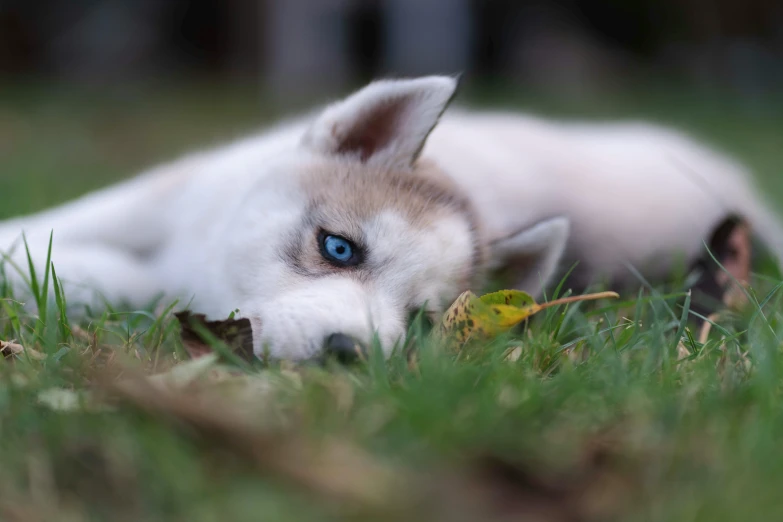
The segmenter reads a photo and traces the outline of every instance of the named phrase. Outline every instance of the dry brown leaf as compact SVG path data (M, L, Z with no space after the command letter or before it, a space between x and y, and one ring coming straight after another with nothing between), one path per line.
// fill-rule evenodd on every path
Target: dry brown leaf
M203 337L200 330L204 329L218 340L223 342L236 354L244 360L249 362L256 359L253 350L253 336L252 327L248 319L230 319L219 321L208 321L204 314L192 314L187 311L174 314L180 324L183 344L186 350L192 358L198 358L215 352L207 340Z
M0 355L7 359L20 354L25 351L23 346L12 341L4 341L0 340Z

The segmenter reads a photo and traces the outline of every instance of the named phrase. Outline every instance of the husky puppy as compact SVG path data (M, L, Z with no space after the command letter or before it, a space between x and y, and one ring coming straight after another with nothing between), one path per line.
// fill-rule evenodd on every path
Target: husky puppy
M445 111L455 92L456 80L449 77L425 77L416 79L377 81L312 116L285 123L264 133L212 151L199 152L73 202L45 212L0 223L0 251L6 251L6 271L19 296L24 294L23 278L10 265L27 266L19 236L24 231L35 263L43 270L50 230L54 230L53 261L70 303L95 303L95 297L141 307L163 293L217 319L236 309L253 324L255 353L294 359L310 358L341 347L348 336L367 344L376 333L386 354L404 337L408 313L422 307L434 315L466 289L475 288L490 273L501 270L513 277L512 286L538 295L561 267L579 261L579 280L636 281L627 266L634 266L652 281L665 277L680 259L688 263L701 253L710 231L729 215L742 215L777 255L783 253L783 229L754 193L743 167L676 132L644 123L566 123L507 113Z

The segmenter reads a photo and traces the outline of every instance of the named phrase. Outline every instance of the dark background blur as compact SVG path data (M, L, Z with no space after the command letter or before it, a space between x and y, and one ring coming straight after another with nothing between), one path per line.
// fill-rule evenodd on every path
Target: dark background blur
M0 219L58 203L191 150L225 142L308 105L333 99L373 77L463 73L459 103L518 109L554 116L589 118L642 118L677 126L691 132L748 163L778 202L783 200L783 0L769 0L333 0L0 0Z
M4 81L32 77L71 84L110 85L196 77L253 83L281 97L311 96L340 90L378 75L410 75L435 72L464 72L467 82L490 78L577 96L589 91L623 88L638 82L680 81L704 89L731 89L744 98L762 95L783 88L783 2L776 0L518 0L149 0L0 0L0 76Z

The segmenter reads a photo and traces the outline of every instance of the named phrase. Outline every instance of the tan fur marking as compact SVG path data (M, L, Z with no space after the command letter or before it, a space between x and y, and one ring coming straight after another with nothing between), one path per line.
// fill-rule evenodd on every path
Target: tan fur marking
M336 159L322 161L310 167L310 172L301 179L307 193L314 194L308 205L308 217L310 228L322 226L330 232L358 241L361 237L360 225L384 210L396 210L408 219L411 226L424 230L441 219L453 216L459 216L466 220L473 237L474 248L471 265L467 267L464 281L466 289L477 282L486 260L486 246L481 239L480 224L468 199L462 195L450 179L431 161L419 160L410 171L381 171L354 161ZM336 270L320 256L316 240L316 230L309 230L310 237L298 246L296 254L298 265L316 268L319 275Z

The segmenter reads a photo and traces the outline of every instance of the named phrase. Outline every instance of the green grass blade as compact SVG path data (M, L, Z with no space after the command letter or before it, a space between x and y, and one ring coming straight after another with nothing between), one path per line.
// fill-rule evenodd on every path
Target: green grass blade
M69 342L71 338L71 330L68 322L66 300L61 284L57 276L54 264L52 264L51 267L53 288L54 287L56 305L59 313L58 322L62 342Z
M672 348L675 353L685 331L690 312L691 298L691 292L689 291L686 296L685 301L683 305L683 309L677 331L676 332Z
M28 265L28 271L30 279L30 289L39 311L39 316L42 314L41 309L40 287L36 271L27 240L26 235L23 233L23 239Z
M47 251L47 255L44 270L44 277L41 289L41 304L39 307L39 315L43 324L46 325L46 316L48 312L49 289L51 268L51 260L53 241L53 229L50 234Z

